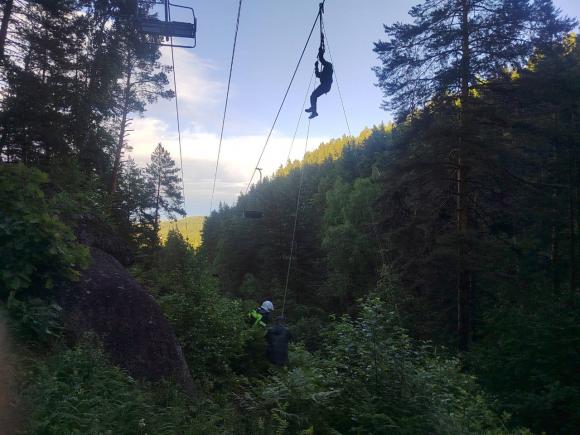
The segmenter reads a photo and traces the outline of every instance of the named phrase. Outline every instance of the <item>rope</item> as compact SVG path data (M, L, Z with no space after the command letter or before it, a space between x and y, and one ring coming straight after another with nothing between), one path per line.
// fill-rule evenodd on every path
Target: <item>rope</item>
M336 81L337 88L339 95L344 116L347 128L351 137L352 137L352 133L350 127L346 110L345 109L344 101L342 95L341 89L339 83L338 77L336 71L336 67L334 67L334 74ZM326 44L332 65L335 66L332 55L328 41L328 38L326 34L326 29L323 23L321 21L321 26L323 27Z
M287 158L287 161L289 161L290 157L297 134L302 117L305 112L304 111L312 85L314 77L314 71L313 73L310 80L310 81L300 113L299 117L293 137L290 146Z
M178 100L178 93L176 76L175 61L174 56L173 37L170 38L171 51L171 55L173 74L173 80L175 96L175 101L176 117L178 133L179 153L180 164L181 168L182 182L182 190L184 207L185 215L184 217L185 221L186 234L188 233L187 212L185 208L186 198L183 163L182 154L182 145L180 121L180 116Z
M378 231L376 227L374 211L371 204L367 201L367 206L369 210L371 219L372 221L371 226L375 236L379 250L380 257L383 267L386 267L387 263L382 242ZM349 122L342 95L337 74L336 72L336 68L334 68L334 75L336 80L337 88L339 95L344 116L346 125L348 130L351 137L353 136L350 127ZM326 43L331 61L334 64L329 43L328 42L328 38L326 34L326 28L322 22L322 25L324 32Z
M233 68L235 56L240 19L242 4L242 0L239 0L239 3L237 16L235 33L233 46L230 66L227 90L224 109L222 121L218 151L214 175L210 206L209 215L213 209L213 204L215 192L217 176L220 158L223 139L224 130L228 106L231 82Z
M301 163L300 178L299 187L297 197L296 206L291 245L285 284L283 303L282 310L282 316L284 316L287 297L288 288L293 256L297 226L299 209L301 197L304 175L304 160L307 150L308 142L309 138L310 124L311 120L309 118L306 139L303 158Z
M245 190L245 194L248 192L253 180L255 176L256 170L260 165L261 160L269 143L271 136L276 125L278 119L288 95L298 70L307 48L318 21L321 16L322 10L325 0L323 0L320 8L316 16L316 18L313 24L308 37L295 68L292 76L272 125L263 148L256 164L249 182Z

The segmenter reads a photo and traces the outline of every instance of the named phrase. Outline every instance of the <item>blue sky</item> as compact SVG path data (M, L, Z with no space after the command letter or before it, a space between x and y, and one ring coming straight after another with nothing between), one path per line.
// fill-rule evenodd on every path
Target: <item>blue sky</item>
M244 0L227 118L215 202L232 203L248 182L318 9L318 0ZM179 100L182 122L182 137L186 193L186 208L189 215L206 215L209 211L211 190L237 12L238 0L182 0L178 3L194 6L198 19L198 46L194 49L175 49ZM364 128L391 119L390 114L380 109L381 91L374 86L375 78L371 68L378 63L372 50L374 42L383 36L383 25L408 19L407 12L418 0L327 0L325 19L328 41L353 135ZM285 162L313 69L319 38L315 32L261 165L266 175ZM177 133L173 101L161 101L149 107L143 118L135 120L129 142L133 149L132 156L143 165L158 142L162 142L178 161ZM322 141L348 133L336 87L319 101L319 116L311 123L309 149L315 148ZM554 0L566 15L580 16L580 0ZM300 158L305 143L306 123L302 122L291 158ZM170 63L169 50L163 47L164 61ZM176 10L172 15L175 20L182 18Z

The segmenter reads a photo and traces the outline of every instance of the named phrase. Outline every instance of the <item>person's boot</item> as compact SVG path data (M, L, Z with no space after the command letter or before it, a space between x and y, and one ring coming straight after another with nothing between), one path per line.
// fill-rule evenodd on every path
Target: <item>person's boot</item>
M312 110L312 107L305 109L305 112L309 113L312 112L313 108Z
M310 116L309 115L309 119L312 119L318 116L318 113L316 112L312 112Z

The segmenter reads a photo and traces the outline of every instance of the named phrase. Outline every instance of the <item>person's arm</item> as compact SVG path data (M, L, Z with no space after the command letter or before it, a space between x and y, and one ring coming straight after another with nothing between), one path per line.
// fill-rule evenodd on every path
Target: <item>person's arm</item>
M320 75L319 64L317 60L315 63L315 76L318 78L320 78Z

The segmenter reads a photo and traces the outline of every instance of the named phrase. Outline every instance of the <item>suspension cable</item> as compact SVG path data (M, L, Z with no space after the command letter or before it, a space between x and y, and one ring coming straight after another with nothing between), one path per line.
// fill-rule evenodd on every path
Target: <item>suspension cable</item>
M372 222L371 227L377 241L381 262L384 268L388 264L385 256L385 250L378 231L376 227L375 216L374 211L370 203L367 198L367 205ZM334 68L334 75L336 80L337 88L339 95L344 116L346 125L350 135L352 138L352 133L350 127L349 122L342 95L337 74L336 72L336 68ZM331 61L334 64L331 51L326 32L326 26L322 23L325 39L326 46L328 50Z
M298 61L290 81L283 98L263 147L253 171L249 182L245 190L245 194L248 192L256 173L257 169L259 166L270 140L272 134L277 122L288 95L297 73L313 33L319 20L321 17L325 0L323 0L321 4L318 12Z
M289 149L287 159L287 163L290 159L290 156L293 149L293 147L298 131L304 112L305 107L308 99L308 95L310 94L310 89L311 89L314 78L314 73L313 71L308 87L302 107L300 112L298 121L293 136Z
M295 214L290 251L290 256L289 258L285 284L283 303L282 310L282 316L284 316L287 297L288 288L293 256L299 212L302 190L304 175L305 158L307 150L309 138L310 126L311 121L309 118L308 124L305 144L303 158L301 163L299 187L297 196Z
M186 236L188 233L187 213L186 208L186 196L184 174L182 152L182 142L181 127L179 106L178 99L178 92L176 74L174 52L173 41L173 37L170 37L171 55L172 64L173 80L175 96L175 104L177 127L178 133L179 155L181 171L182 181L182 190L183 200L185 215L184 217L185 221L185 228Z
M334 69L334 74L336 81L337 88L339 95L344 116L347 128L351 137L352 137L352 134L347 114L345 107L339 82L335 66ZM328 38L326 32L326 28L322 21L321 25L323 29L324 38L326 47L328 50L331 61L334 66L334 63L329 43L328 42Z
M212 211L216 185L216 181L217 177L222 145L225 124L227 112L231 84L232 74L236 50L237 41L242 5L242 0L239 0L235 32L232 52L226 96L223 114L220 136L218 148L218 151L215 168L211 197L209 215Z

